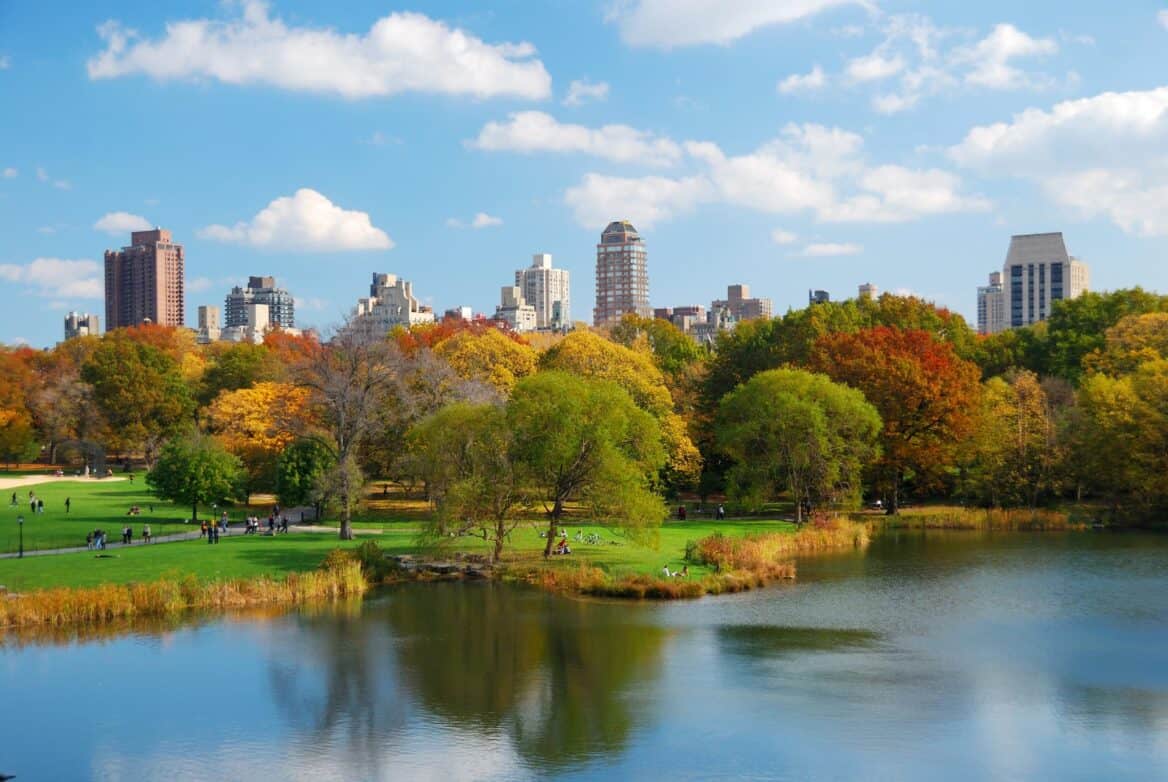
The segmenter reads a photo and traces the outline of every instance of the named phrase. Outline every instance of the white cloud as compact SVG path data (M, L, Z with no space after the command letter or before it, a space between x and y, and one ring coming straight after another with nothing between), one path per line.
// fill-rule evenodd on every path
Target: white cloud
M14 178L18 176L18 170L13 167L7 167L3 169L2 174L3 178L8 179Z
M610 90L610 85L606 82L593 83L586 80L574 80L570 84L568 93L562 103L567 106L578 106L590 101L602 101L607 100Z
M71 183L66 180L57 180L52 178L42 166L35 169L36 178L40 181L49 184L53 187L58 189L67 190L71 190Z
M847 6L875 7L865 0L631 0L613 5L607 16L608 21L618 24L622 39L629 45L667 48L705 44L728 44L763 27L800 21L832 8Z
M0 70L5 70L9 68L11 64L11 59L7 56L0 56Z
M808 74L792 74L780 81L777 86L778 92L782 94L791 94L801 92L809 92L818 90L824 87L827 82L826 76L820 65L816 64Z
M254 247L306 251L387 250L395 245L386 233L373 225L367 212L344 210L315 190L301 187L294 195L277 198L248 222L237 222L234 226L212 225L200 230L198 234L201 238L246 244Z
M189 293L200 293L208 291L214 287L214 281L206 277L196 277L186 281L185 286L185 291Z
M638 178L613 177L591 173L586 175L580 184L567 190L564 197L565 203L573 209L577 222L586 227L602 227L613 219L628 219L638 226L645 228L691 211L698 205L712 196L712 185L702 177L675 179L653 176Z
M991 90L1047 89L1059 85L1059 80L1046 73L1023 68L1018 62L1053 56L1061 50L1055 39L1034 37L1009 24L999 24L983 37L977 38L973 31L938 26L925 16L914 14L900 14L886 17L879 28L883 38L869 53L849 60L837 82L854 87L877 82L886 82L886 89L871 96L872 109L882 114L894 114L914 108L925 98L944 93L951 93L960 88ZM1078 79L1072 71L1065 76L1065 86L1073 86ZM1059 33L1064 39L1079 42L1081 38Z
M1158 11L1157 17L1158 23L1168 31L1168 9Z
M1051 39L1036 39L1008 24L998 24L989 35L972 46L955 50L952 57L954 63L971 67L964 77L966 83L992 89L1013 89L1048 86L1051 82L1050 77L1032 75L1012 65L1010 61L1021 58L1053 55L1059 51L1058 43Z
M1151 90L1101 94L1090 98L1060 102L1048 110L1032 108L1014 116L1012 121L972 128L961 143L948 150L951 158L961 165L991 176L1018 177L1035 183L1052 200L1085 217L1105 216L1129 234L1168 237L1168 212L1162 206L1168 202L1168 86Z
M302 297L296 296L294 299L295 308L300 311L323 311L329 306L329 302L323 299L310 297Z
M98 299L104 297L104 284L99 263L88 259L70 260L47 257L40 257L26 265L0 264L0 278L11 283L26 285L34 295L53 299L70 298Z
M795 243L799 238L797 234L781 229L776 229L772 231L771 236L773 243L780 245L789 245Z
M458 229L470 228L477 230L503 225L503 219L481 212L477 212L470 222L465 222L457 218L450 217L446 221L447 227Z
M861 245L850 243L817 243L806 246L801 253L804 257L834 257L855 255L861 253L863 249Z
M281 18L270 16L264 0L242 0L240 16L228 20L192 19L168 22L164 36L152 41L112 20L97 28L106 48L86 63L90 79L114 78L141 73L158 80L213 80L236 85L266 85L286 89L335 94L351 99L389 96L405 92L467 95L482 99L503 96L536 100L550 96L551 78L529 43L489 44L472 35L418 13L396 12L377 20L366 34L342 33L332 29L288 26Z
M399 137L388 135L380 131L374 131L370 136L361 140L361 143L372 146L400 145L405 142Z
M991 205L984 197L964 194L959 176L937 169L911 169L896 165L870 165L863 154L863 138L853 133L821 125L787 125L776 138L748 154L731 156L712 142L687 142L683 147L698 173L684 178L657 177L620 178L591 173L564 195L581 225L592 226L625 216L648 225L686 213L710 202L740 207L767 214L810 214L821 222L905 222L936 214L986 211Z
M540 111L524 111L510 114L507 122L488 122L481 130L477 138L465 143L472 148L493 151L582 153L618 162L628 162L659 166L672 165L682 156L682 149L674 141L624 125L608 125L593 129L581 125L560 123L553 117Z
M153 224L144 217L122 211L118 211L106 214L94 223L93 229L114 235L124 235L134 231L145 231L154 228Z

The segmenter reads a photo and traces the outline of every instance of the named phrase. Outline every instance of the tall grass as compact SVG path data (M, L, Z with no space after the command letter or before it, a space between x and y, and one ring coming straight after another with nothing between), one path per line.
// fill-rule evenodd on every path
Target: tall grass
M879 523L885 527L895 529L936 529L1002 531L1052 531L1083 530L1089 526L1084 522L1073 518L1067 512L1044 509L980 509L942 507L913 510L896 515L884 517Z
M543 569L531 571L522 578L525 582L551 592L616 598L669 600L674 599L690 599L710 595L734 593L765 586L773 581L795 579L794 563L776 563L764 572L749 572L743 571L714 573L698 577L669 579L641 574L613 577L601 569L585 565L575 569Z
M865 548L870 543L870 530L867 524L835 519L819 518L794 534L774 533L733 537L717 533L702 539L690 550L689 555L696 563L711 566L721 573L743 571L768 577L771 571L782 565L785 559L798 555L845 549Z
M255 578L200 582L192 575L180 579L166 578L146 583L108 584L87 588L53 588L16 595L0 595L0 628L15 628L46 625L59 626L81 623L105 623L139 617L162 617L193 609L216 610L272 604L298 605L313 600L361 594L369 587L358 562L345 560L311 572L289 574L282 578L263 576Z

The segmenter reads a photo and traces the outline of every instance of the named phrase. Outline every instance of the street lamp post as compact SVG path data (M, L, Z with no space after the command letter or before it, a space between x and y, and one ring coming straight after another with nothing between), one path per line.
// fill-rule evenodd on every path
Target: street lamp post
M23 530L24 518L22 514L17 517L19 532L19 543L18 558L23 558Z

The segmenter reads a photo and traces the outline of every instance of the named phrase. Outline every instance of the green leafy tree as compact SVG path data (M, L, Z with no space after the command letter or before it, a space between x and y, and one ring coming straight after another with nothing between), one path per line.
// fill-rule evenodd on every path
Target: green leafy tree
M159 443L167 436L181 430L193 421L194 402L176 361L157 347L132 339L120 329L105 336L82 365L81 378L93 387L93 398L109 428L105 439L116 449L143 450L147 462L151 463Z
M444 408L415 426L409 437L409 447L416 456L418 466L437 505L438 514L430 526L430 537L439 541L447 540L450 532L461 534L474 532L493 545L492 560L499 561L509 535L519 523L514 514L527 500L517 467L513 460L514 443L504 410L500 405L456 403Z
M715 426L718 446L734 461L728 473L729 494L755 508L781 491L789 491L795 501L797 522L803 521L803 503L855 501L859 497L861 470L874 460L879 452L877 441L881 427L880 416L860 391L832 382L827 376L794 369L780 369L760 373L722 399Z
M200 404L207 405L222 392L249 388L260 382L277 382L284 378L286 370L272 351L266 345L247 342L235 343L215 343L208 352L210 359L199 382L198 397Z
M276 489L279 500L286 507L310 505L316 510L316 518L320 520L326 500L324 479L335 466L335 457L332 450L318 439L302 438L288 445L279 456L276 469Z
M197 433L192 433L170 440L163 448L157 461L146 477L147 482L159 497L192 506L192 521L198 521L198 505L218 502L235 497L244 476L243 467L239 459L230 453L213 437Z
M513 459L520 472L522 482L538 493L548 509L549 522L545 556L549 555L567 504L571 499L585 503L596 517L615 523L634 533L657 527L666 516L664 503L654 490L655 478L667 460L660 428L655 418L638 407L626 391L612 382L588 379L562 372L542 372L519 381L507 405L507 422L513 437Z

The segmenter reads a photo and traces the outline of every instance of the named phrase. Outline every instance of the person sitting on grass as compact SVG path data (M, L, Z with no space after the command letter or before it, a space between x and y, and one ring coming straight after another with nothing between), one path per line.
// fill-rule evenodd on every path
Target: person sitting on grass
M556 546L554 554L565 555L572 553L566 538L560 538L560 539Z
M681 572L673 574L677 577L684 578L688 578L688 564L685 564Z

